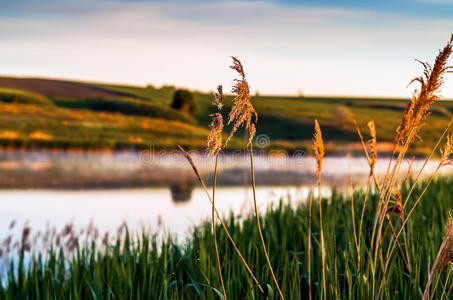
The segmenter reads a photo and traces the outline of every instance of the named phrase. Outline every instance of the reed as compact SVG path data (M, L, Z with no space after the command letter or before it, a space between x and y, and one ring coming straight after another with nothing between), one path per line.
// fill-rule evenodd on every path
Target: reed
M326 268L326 254L324 242L323 224L322 215L322 207L321 184L321 177L322 165L324 154L324 145L321 130L319 124L317 120L315 120L315 130L313 138L313 149L315 154L316 162L316 175L318 191L319 213L320 227L321 245L322 267L322 277L323 291L324 299L328 298L327 297L326 290L326 280L325 276Z

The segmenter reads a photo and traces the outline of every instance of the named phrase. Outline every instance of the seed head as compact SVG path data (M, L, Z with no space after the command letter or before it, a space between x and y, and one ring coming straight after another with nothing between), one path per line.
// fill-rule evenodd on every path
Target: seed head
M450 158L450 156L453 151L453 134L451 134L447 136L447 140L446 142L443 150L440 150L441 154L440 165L443 166L448 165L452 163L449 158Z
M446 235L444 238L444 246L441 253L440 252L439 261L436 267L436 271L440 271L444 269L447 265L453 266L453 217L451 216L450 215L447 225L447 230Z
M223 106L223 97L224 99L222 87L220 84L217 89L219 93L216 93L215 101L214 101L213 105L217 106L218 112L212 115L212 121L209 127L211 128L207 141L207 146L209 151L208 155L212 155L216 154L221 150L222 144L223 120L222 113L221 115L221 110Z
M320 184L321 180L321 174L322 164L324 153L324 147L321 130L319 124L317 120L315 120L315 132L313 136L313 151L314 149L317 164L316 167L316 174L318 186Z
M370 132L371 139L369 140L370 148L370 174L373 174L375 165L377 158L377 143L375 126L374 121L370 121L369 123L368 121L368 125Z
M248 82L246 80L244 70L242 65L240 61L234 57L232 57L233 63L230 68L236 71L240 75L240 79L235 79L235 84L231 91L237 95L233 101L233 106L229 114L228 125L233 123L233 128L226 142L226 145L240 126L244 126L248 132L249 136L249 144L253 138L256 130L252 128L252 116L254 115L256 123L258 116L250 100L251 99Z
M447 66L447 61L453 50L453 34L445 47L441 50L436 58L433 67L427 62L416 61L422 64L424 70L422 75L413 79L410 83L417 82L420 84L420 90L414 92L411 102L407 106L400 125L397 130L397 141L402 142L408 138L408 142L412 142L413 138L417 136L418 130L423 126L423 122L429 115L430 104L432 104L440 98L439 92L440 88L444 82L444 74L448 72L453 67Z

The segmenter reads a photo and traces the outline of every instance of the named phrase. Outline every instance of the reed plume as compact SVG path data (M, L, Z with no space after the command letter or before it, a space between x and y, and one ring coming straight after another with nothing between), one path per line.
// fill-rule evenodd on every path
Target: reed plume
M313 138L313 149L315 154L316 162L316 170L317 184L319 185L321 181L321 174L322 164L324 153L324 147L321 130L319 124L317 120L315 120L315 132Z
M229 67L234 70L238 73L240 77L239 79L235 79L235 83L231 91L237 95L234 99L232 108L229 114L228 125L233 124L233 128L230 134L227 139L225 144L227 144L233 136L236 131L242 126L244 126L248 133L249 139L248 144L250 144L255 134L255 127L252 122L252 117L255 116L255 123L258 118L258 116L251 102L250 92L248 83L246 79L244 70L242 65L240 61L232 56L233 64Z
M440 255L438 264L436 270L437 271L443 270L443 269L449 265L453 266L453 217L450 216L447 226L447 232L445 238L446 241L445 246L442 251Z
M439 90L444 81L444 74L449 71L452 67L447 65L447 61L453 50L453 34L446 46L441 50L436 58L433 67L427 62L417 61L422 64L424 70L422 75L411 80L410 84L417 82L420 84L420 91L414 93L412 99L406 108L401 124L397 130L397 140L402 141L408 138L409 143L411 142L413 137L416 136L417 131L423 126L423 122L429 114L430 105L432 104L440 98Z
M210 132L207 141L207 145L209 153L208 155L215 155L221 150L222 146L223 119L221 112L223 105L223 100L224 98L222 85L217 86L217 91L213 105L217 106L218 112L211 115L213 117L210 126Z
M373 120L367 124L369 128L371 139L369 140L370 150L370 163L369 161L370 169L370 174L371 176L374 172L375 165L377 158L377 146L376 131L374 122Z
M323 230L322 214L321 191L321 177L322 163L324 155L324 145L321 130L318 122L315 118L315 132L313 136L313 149L315 154L316 160L316 174L318 190L319 209L320 223L321 250L322 264L322 271L323 291L324 299L326 299L326 286L325 273L326 269L325 260L325 250Z
M447 140L446 142L443 150L440 150L441 154L441 156L440 163L441 167L452 164L452 163L449 158L450 158L450 156L453 151L453 134L449 134L451 135L447 136Z

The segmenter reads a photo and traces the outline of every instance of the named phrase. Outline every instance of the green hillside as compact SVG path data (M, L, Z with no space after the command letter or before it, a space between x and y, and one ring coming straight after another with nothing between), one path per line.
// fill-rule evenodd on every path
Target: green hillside
M151 86L146 87L34 79L0 78L0 140L0 147L35 147L101 149L145 148L152 144L161 148L174 149L178 143L197 149L204 148L211 113L215 112L212 102L215 95L208 93L192 92L198 109L194 117L170 107L176 87L168 86L158 88ZM358 143L358 138L351 120L356 120L366 135L366 123L371 120L375 121L377 130L378 142L393 142L394 134L408 99L369 98L361 97L323 97L253 96L252 102L258 112L257 135L266 134L271 142L269 149L304 149L309 152L310 148L314 119L318 119L323 129L323 133L326 143L326 152L336 152L346 144ZM453 101L443 100L433 105L432 114L421 133L424 143L415 143L413 152L426 152L435 141L447 124L453 111ZM233 95L226 95L224 114L229 111L232 104ZM230 149L241 148L243 144L239 135L230 145ZM34 138L29 137L34 132L42 133Z

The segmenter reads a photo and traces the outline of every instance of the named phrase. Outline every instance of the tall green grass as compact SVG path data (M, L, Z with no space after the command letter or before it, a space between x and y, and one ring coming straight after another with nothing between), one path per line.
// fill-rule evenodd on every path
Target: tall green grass
M18 262L9 268L6 284L0 289L0 299L221 299L221 293L210 221L193 228L193 232L183 243L170 236L160 241L152 234L143 234L138 236L126 234L114 242L99 246L93 243L80 245L69 260L65 257L63 248L54 248L45 256L37 256L29 265L25 262L26 252L21 251ZM453 177L435 180L426 193L423 201L408 222L408 250L412 265L412 272L407 274L399 255L394 255L386 278L384 299L418 299L422 297L429 270L444 236L449 213L453 205ZM363 250L361 256L362 272L357 269L357 254L354 242L350 197L334 192L332 196L322 200L324 218L323 225L328 269L326 273L327 299L367 299L371 293L368 275L373 259ZM283 292L287 299L306 299L308 295L307 259L308 229L308 207L305 201L294 207L285 204L286 200L262 213L261 222L266 246L269 250L270 260ZM278 299L277 291L271 287L272 277L262 252L259 234L254 217L231 215L225 221L233 238L264 289L269 299ZM221 227L217 226L217 240L228 299L265 299L245 270ZM312 218L312 290L314 299L320 298L322 291L322 277L319 218ZM379 196L373 193L368 199L365 213L363 239L368 243ZM440 299L444 283L449 288L453 283L452 275L446 283L446 270L440 279L433 299ZM354 204L357 212L362 207L363 191L356 190ZM426 183L422 183L416 187L411 200L417 199ZM318 211L318 202L314 200L312 210ZM407 187L402 189L403 197L407 192ZM360 215L356 215L356 223L360 222Z

